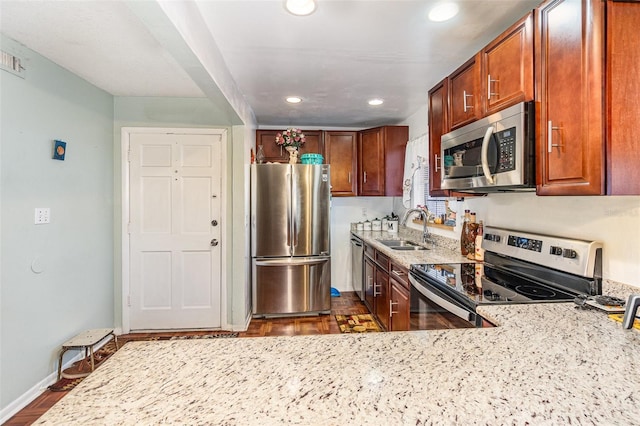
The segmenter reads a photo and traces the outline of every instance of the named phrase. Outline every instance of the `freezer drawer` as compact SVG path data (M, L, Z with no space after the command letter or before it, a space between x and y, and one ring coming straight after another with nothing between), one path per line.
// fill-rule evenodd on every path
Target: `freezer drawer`
M308 257L304 258L262 259L253 259L253 286L252 299L254 316L299 314L314 312L329 312L331 307L330 284L331 275L330 264L330 257Z

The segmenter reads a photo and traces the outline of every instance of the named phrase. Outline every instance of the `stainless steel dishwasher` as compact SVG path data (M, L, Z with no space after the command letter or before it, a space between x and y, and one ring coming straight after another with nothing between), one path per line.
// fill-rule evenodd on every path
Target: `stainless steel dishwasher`
M352 271L352 281L353 287L361 300L364 300L363 273L364 249L364 245L362 240L353 234L351 236L351 249Z

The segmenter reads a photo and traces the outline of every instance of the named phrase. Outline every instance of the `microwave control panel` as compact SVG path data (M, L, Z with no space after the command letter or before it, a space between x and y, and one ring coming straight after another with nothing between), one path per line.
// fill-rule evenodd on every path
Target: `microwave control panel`
M499 157L496 171L497 173L515 170L516 166L515 162L516 146L516 130L514 127L494 133L498 144Z

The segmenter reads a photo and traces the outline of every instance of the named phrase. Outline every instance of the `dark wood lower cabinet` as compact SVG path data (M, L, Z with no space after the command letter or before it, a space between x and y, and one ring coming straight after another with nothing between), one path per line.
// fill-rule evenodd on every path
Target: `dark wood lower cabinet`
M390 330L390 325L389 294L389 276L387 270L377 265L374 287L375 293L375 313L379 322L385 330Z
M410 295L407 269L391 260L388 256L365 243L365 266L364 270L365 304L385 331L401 331L410 329Z
M408 280L408 270L395 262L391 262L389 273L389 310L389 331L405 331L410 329L410 284Z

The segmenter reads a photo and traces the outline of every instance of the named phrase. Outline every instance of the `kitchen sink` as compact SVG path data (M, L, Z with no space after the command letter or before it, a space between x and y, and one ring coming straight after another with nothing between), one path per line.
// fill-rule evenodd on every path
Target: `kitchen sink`
M415 242L407 240L378 240L378 242L394 250L428 250L428 248L422 246Z

